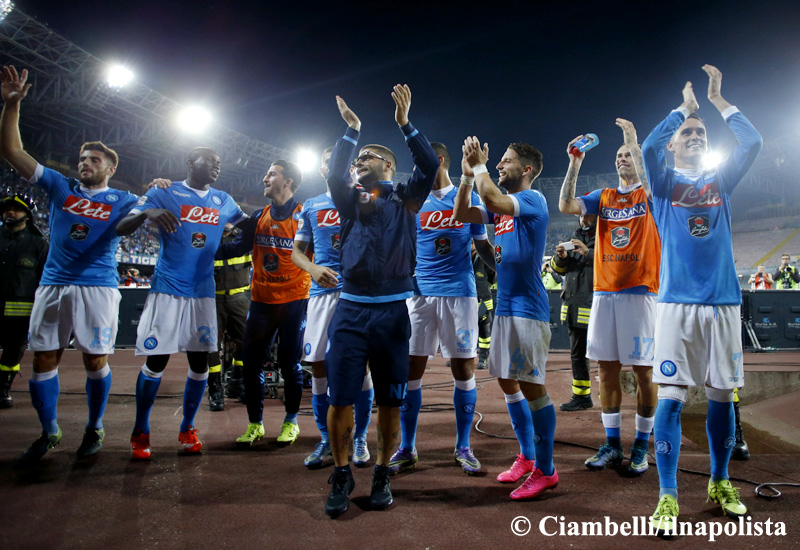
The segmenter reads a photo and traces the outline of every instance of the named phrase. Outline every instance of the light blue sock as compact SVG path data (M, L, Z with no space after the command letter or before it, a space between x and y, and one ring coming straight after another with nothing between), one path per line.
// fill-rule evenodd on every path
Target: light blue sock
M477 392L474 377L466 381L455 381L453 399L455 412L457 433L456 448L470 447L470 436L477 397Z
M729 478L728 466L733 447L735 443L735 420L733 402L722 402L709 400L706 426L709 445L711 480L715 482Z
M180 428L180 432L185 432L194 426L194 420L199 406L202 401L205 390L207 384L208 372L200 374L190 370L187 378L184 392L183 409L183 419Z
M413 450L416 445L416 437L418 418L422 402L421 380L417 381L409 381L408 389L401 407L401 416L400 420L401 426L401 442L400 449ZM412 385L417 387L412 390Z
M312 394L311 404L317 426L321 434L322 441L328 441L329 439L327 427L328 397L326 393L321 394Z
M660 482L660 498L667 494L677 498L677 472L681 441L681 414L683 402L672 399L659 399L655 414L654 435L657 469Z
M520 446L520 453L528 460L532 460L536 459L536 452L534 442L534 429L532 421L530 408L521 393L519 392L519 401L513 402L508 402L509 398L515 398L515 396L505 395L512 426Z
M361 391L355 403L354 409L355 421L355 428L354 437L365 437L371 420L372 406L374 398L374 389L371 385L369 389Z
M534 440L536 451L536 467L540 470L548 477L554 474L553 455L554 435L556 424L556 413L548 393L544 396L528 403L531 412L531 416L534 429Z
M86 427L87 430L98 430L103 428L102 421L112 383L112 376L110 368L106 365L100 371L89 373L87 371L86 389L89 413L88 421Z
M284 423L288 422L298 426L298 422L297 419L298 415L297 413L289 414L291 413L286 413L283 423Z
M50 435L58 434L57 413L57 405L60 389L59 379L57 374L45 380L39 381L30 380L29 387L32 403L37 412L43 431Z
M152 377L140 371L137 379L136 388L136 417L134 430L140 430L145 433L150 433L149 417L161 382L160 372L158 377Z

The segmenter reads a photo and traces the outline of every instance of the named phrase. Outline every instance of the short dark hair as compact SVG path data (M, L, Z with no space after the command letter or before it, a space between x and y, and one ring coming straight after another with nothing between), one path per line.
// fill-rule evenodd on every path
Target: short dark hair
M393 152L387 147L381 145L375 144L369 144L362 147L361 150L366 149L371 149L375 150L384 157L392 163L391 168L391 174L393 178L397 169L397 165L396 158Z
M205 153L211 153L214 155L219 156L214 149L207 147L196 147L190 151L187 159L189 162L193 161L197 159Z
M298 165L289 161L280 159L272 162L272 165L280 166L282 169L282 174L284 178L292 179L291 189L294 193L300 185L302 181L302 172Z
M540 174L543 168L543 157L542 153L530 144L519 142L509 144L508 149L515 151L520 159L520 162L525 166L531 165L532 169L532 176L531 181L535 180Z
M688 115L687 120L690 119L695 119L699 121L705 126L704 120L695 112Z
M443 157L442 164L446 170L450 168L450 158L449 153L447 147L443 143L439 142L432 142L431 145L433 149L436 154Z
M81 155L85 151L97 151L102 153L111 161L112 165L116 168L118 164L119 160L118 154L112 149L107 146L100 141L92 141L90 142L85 142L81 147L80 151Z

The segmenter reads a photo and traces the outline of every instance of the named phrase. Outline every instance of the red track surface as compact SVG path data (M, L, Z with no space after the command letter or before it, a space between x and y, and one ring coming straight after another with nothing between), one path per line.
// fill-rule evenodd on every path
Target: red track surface
M65 438L35 469L16 469L16 457L34 440L40 429L25 389L29 370L14 385L15 408L0 411L0 548L235 548L256 547L295 548L502 548L506 547L589 548L646 547L669 544L694 547L708 546L708 536L681 537L669 543L653 537L544 536L537 524L545 516L564 517L566 522L603 521L604 515L619 523L651 514L657 501L658 481L654 466L643 478L631 480L613 471L589 472L582 463L594 451L573 445L599 446L603 439L596 393L594 409L578 413L558 413L555 458L561 481L557 490L534 502L512 502L507 496L515 486L498 484L494 477L509 466L518 450L499 387L480 370L477 409L483 416L480 429L509 439L494 438L472 431L472 444L486 474L481 477L466 477L452 460L455 431L452 410L421 413L418 441L420 461L416 470L391 479L395 503L387 512L369 512L370 468L355 471L356 487L349 512L332 521L322 511L332 467L308 472L301 463L319 437L311 414L300 415L301 436L294 445L282 449L274 442L283 414L281 402L267 399L265 407L266 438L250 451L237 450L232 442L248 425L243 405L228 401L226 412L210 413L205 403L196 420L204 446L203 456L179 456L177 437L187 362L177 355L167 369L151 419L153 459L145 464L130 462L129 437L135 413L134 382L142 362L129 351L118 352L111 360L115 380L105 419L106 445L98 456L82 463L75 460L85 421L84 376L79 354L69 350L60 369L61 389L59 420ZM796 547L800 538L800 489L785 488L779 500L755 498L752 485L736 482L754 521L785 522L787 537L717 537L723 548ZM731 462L731 475L757 481L800 482L800 451L770 436L744 428L754 456L749 462ZM706 477L678 474L682 522L726 522L716 504L706 503ZM452 379L441 359L436 359L424 377L423 405L452 406ZM556 406L569 398L571 378L567 353L551 353L548 365L548 388ZM696 442L684 438L680 467L707 472L709 459ZM746 368L769 370L769 362L797 363L798 354L746 354ZM633 438L633 401L626 396L623 402L623 440L627 448ZM510 526L516 516L526 516L534 526L525 538L513 535ZM685 435L702 440L702 422L684 417ZM368 440L374 457L376 437L373 418ZM310 412L310 391L304 392L303 410Z

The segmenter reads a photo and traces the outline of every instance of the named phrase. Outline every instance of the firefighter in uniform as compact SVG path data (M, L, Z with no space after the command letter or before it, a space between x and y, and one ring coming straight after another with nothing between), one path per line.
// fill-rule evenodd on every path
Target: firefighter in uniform
M561 404L560 411L577 411L591 408L593 404L591 397L589 370L589 361L586 357L587 335L593 292L593 271L596 216L592 215L580 216L580 227L572 234L571 241L576 248L567 252L561 244L556 248L557 253L551 258L551 266L554 271L564 276L565 281L561 295L562 300L561 321L568 326L570 342L573 379L573 394L569 402Z
M485 264L480 258L473 242L472 247L472 260L475 277L478 300L479 335L478 344L478 362L477 369L482 370L487 369L487 362L491 341L491 334L494 315L494 303L491 289L492 285L496 285L496 272Z
M33 222L32 211L35 207L31 200L20 195L11 195L0 201L0 214L4 226L0 230L0 297L3 315L0 324L0 344L2 351L0 358L0 408L11 408L14 402L9 393L13 379L20 372L20 365L28 340L29 323L36 290L39 284L48 251L48 241Z
M222 336L227 330L229 341L233 343L232 365L224 365L231 370L227 377L227 384L223 392L223 375L220 352L209 354L209 369L208 390L209 406L211 411L224 411L224 397L244 399L243 366L241 351L244 329L250 302L250 274L253 254L249 253L238 257L222 260L214 260L214 271L216 288L217 330L222 345ZM222 243L232 242L239 233L232 224L227 224L223 233ZM232 356L226 349L226 355Z

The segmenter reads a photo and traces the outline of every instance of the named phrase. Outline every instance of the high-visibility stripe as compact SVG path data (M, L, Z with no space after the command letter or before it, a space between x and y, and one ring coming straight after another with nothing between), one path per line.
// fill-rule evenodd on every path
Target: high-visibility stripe
M214 260L214 267L220 267L224 266L227 260L227 265L234 265L252 262L252 254L246 255L226 260Z
M566 321L568 312L568 307L566 304L562 304L560 314L560 319L562 322Z
M218 365L210 367L209 366L208 372L211 373L217 373L221 372L221 364L218 364Z
M734 397L733 401L734 403L738 403L739 402L738 389L739 388L734 388ZM2 369L2 366L0 366L0 369Z
M493 301L493 299L489 298L483 302L487 310L493 310L494 306Z
M31 314L33 303L31 302L6 302L4 309L4 316L30 316Z
M233 361L233 365L236 366L243 366L243 361L234 359Z
M591 381L589 380L580 380L574 379L572 384L573 394L580 396L591 395L591 387L590 389Z
M580 324L588 324L591 310L590 308L579 307L578 310L577 322Z
M12 366L8 366L0 364L0 371L9 372L19 372L20 370L20 364L19 364Z
M229 290L220 290L216 291L217 296L218 295L233 295L245 292L250 289L250 285L238 288Z

